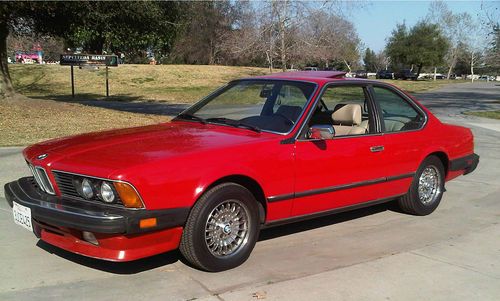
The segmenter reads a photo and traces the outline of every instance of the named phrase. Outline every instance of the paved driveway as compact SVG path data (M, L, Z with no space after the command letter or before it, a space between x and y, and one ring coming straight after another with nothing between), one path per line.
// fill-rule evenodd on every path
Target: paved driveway
M481 155L481 163L473 174L459 178L447 184L447 191L439 208L431 216L415 217L397 212L388 204L263 231L254 251L248 261L237 269L216 274L197 271L185 265L176 251L135 262L122 264L104 262L71 254L38 241L32 234L13 223L10 209L0 193L0 300L139 300L388 300L500 300L500 292L500 122L460 115L460 111L488 106L498 106L494 102L500 94L500 87L492 83L483 85L460 85L419 96L443 120L471 127L476 137L476 151ZM0 185L28 173L18 148L0 149Z

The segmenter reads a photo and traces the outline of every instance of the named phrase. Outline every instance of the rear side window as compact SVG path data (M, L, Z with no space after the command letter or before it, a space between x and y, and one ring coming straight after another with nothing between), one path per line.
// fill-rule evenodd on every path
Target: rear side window
M373 87L375 98L379 105L382 111L382 115L385 128L385 132L395 132L418 129L423 125L424 120L424 116L403 98L394 92L388 89L380 87Z
M322 100L328 110L333 111L340 106L344 104L357 104L361 105L363 109L363 113L367 113L367 106L366 99L363 87L359 86L332 86L327 89L322 96Z

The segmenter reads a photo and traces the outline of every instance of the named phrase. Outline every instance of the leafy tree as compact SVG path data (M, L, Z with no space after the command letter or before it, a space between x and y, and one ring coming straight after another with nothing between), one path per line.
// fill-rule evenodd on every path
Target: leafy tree
M174 60L194 64L212 64L221 63L225 50L225 43L229 38L238 16L237 5L227 0L223 1L204 1L184 3L184 17L186 22L182 26L180 35L175 45L173 54Z
M369 48L367 48L364 55L363 60L365 68L368 72L377 72L379 69L379 67L377 63L377 56L374 51Z
M445 38L436 24L428 24L424 22L419 22L408 31L405 24L398 24L396 29L392 33L386 46L386 52L394 63L401 65L417 65L417 78L424 66L437 66L444 63L444 57L447 52L449 45L447 39Z
M395 65L406 65L410 64L408 58L409 39L408 36L409 35L408 30L405 23L401 24L397 24L395 29L393 30L391 35L388 40L386 47L386 51L387 55L391 58L391 62Z
M427 24L423 22L419 22L412 28L408 37L410 46L408 59L413 64L417 65L417 78L423 66L437 66L444 63L444 56L446 55L449 45L448 40L444 37L436 24Z
M9 33L23 31L28 33L55 36L63 38L70 47L82 47L86 52L99 54L104 51L133 53L142 52L149 49L160 55L165 55L170 51L176 34L179 19L180 3L176 2L157 2L135 1L131 2L107 1L99 2L83 1L73 2L3 2L0 6L0 70L2 74L1 87L4 94L8 96L14 93L8 70L6 40Z

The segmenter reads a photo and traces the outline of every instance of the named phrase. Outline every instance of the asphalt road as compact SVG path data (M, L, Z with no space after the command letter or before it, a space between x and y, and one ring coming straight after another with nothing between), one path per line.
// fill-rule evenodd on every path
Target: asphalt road
M416 217L400 213L388 204L262 231L260 240L250 258L243 266L233 270L215 274L194 270L185 264L177 251L130 263L120 264L90 259L68 253L38 241L32 234L12 222L12 214L0 191L0 300L136 300L411 300L500 300L500 187L500 121L460 115L462 111L488 107L499 109L500 86L485 84L451 86L419 97L443 120L472 128L476 138L476 151L481 157L481 163L475 172L446 184L447 191L439 208L430 216ZM28 173L18 148L2 148L0 152L0 185Z

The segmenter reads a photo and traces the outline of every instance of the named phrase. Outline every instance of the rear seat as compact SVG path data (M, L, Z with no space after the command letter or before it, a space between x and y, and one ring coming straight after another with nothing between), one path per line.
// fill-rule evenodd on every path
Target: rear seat
M368 131L366 128L361 126L362 122L362 109L361 105L357 104L338 104L332 114L333 124L335 131L335 136L350 135L359 135L364 134Z

